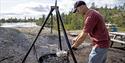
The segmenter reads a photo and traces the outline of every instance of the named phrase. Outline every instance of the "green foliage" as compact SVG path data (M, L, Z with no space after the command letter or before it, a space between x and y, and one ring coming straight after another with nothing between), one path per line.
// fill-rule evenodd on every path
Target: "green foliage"
M36 20L36 24L40 26L42 25L44 20L42 18L38 18L40 19Z
M44 23L45 17L45 15L42 15L42 18L38 18L40 19L36 20L36 24L40 26Z
M125 32L125 28L124 27L120 27L118 30L121 32Z
M83 20L81 16L76 14L74 14L70 12L68 15L66 15L64 22L65 20L64 25L65 23L65 28L69 30L76 30L77 28L77 30L82 28L83 22Z

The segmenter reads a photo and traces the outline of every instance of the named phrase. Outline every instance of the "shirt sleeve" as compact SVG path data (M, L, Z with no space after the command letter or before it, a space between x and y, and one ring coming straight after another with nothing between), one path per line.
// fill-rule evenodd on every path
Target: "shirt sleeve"
M96 26L97 22L97 19L95 15L93 16L89 16L85 19L84 26L83 28L84 32L89 33L91 33Z

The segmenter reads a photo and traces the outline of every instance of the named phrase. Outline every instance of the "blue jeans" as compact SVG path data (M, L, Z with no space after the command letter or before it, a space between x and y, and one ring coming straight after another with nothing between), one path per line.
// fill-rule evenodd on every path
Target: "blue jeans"
M93 47L90 54L89 55L89 59L88 63L106 63L107 53L108 48L99 48Z

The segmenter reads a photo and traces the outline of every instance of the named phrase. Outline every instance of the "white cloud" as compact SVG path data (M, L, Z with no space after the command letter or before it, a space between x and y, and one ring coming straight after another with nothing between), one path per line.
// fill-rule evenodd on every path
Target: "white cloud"
M9 17L7 16L12 17L14 16L19 17L26 17L24 16L30 17L34 17L38 16L36 17L43 15L41 14L46 14L46 15L48 14L50 10L50 6L54 6L55 4L55 0L22 0L24 1L20 0L18 1L21 1L21 3L18 2L18 4L15 2L15 6L11 1L11 3L9 4L8 2L7 4L6 3L8 1L4 2L4 5L2 2L2 6L1 4L3 10L1 10L0 15L1 13L0 18L3 17ZM98 8L99 7L103 6L107 4L109 7L112 6L120 4L125 3L125 1L123 0L84 0L90 8L91 4L91 3L95 2L95 4ZM61 12L67 13L72 10L73 6L75 2L75 1L79 1L77 0L57 0L58 2L59 9L61 13L63 13ZM8 4L8 8L7 7L6 9L7 5L6 7L3 6ZM13 1L17 1L18 0L13 0ZM11 5L11 6L10 7L9 6L10 5ZM12 5L11 4L12 4L14 5ZM8 11L8 9L9 8L9 9Z
M27 3L19 4L13 7L9 10L5 11L1 11L3 12L1 13L4 17L7 16L11 16L12 14L12 18L14 16L18 16L16 15L21 16L25 16L23 17L28 16L34 16L32 17L39 15L46 14L47 11L48 13L49 8L48 4L40 3L32 2ZM1 15L1 17L2 17L2 16Z
M22 16L20 17L25 16L23 17L28 16L34 16L32 17L36 16L40 16L38 15L42 16L40 15L45 14L47 15L48 14L50 10L50 6L54 6L55 5L55 1L50 0L52 1L48 0L42 0L38 1L40 0L36 0L34 1L27 2L25 3L21 3L17 5L16 5L9 10L5 11L1 11L3 12L1 13L4 17L7 16L13 16L11 17L16 16L17 17L18 16ZM61 12L69 13L67 12L72 9L69 8L73 7L70 5L74 4L72 2L74 1L71 0L60 0L59 2L58 0L58 5L59 7Z
M63 12L67 13L72 10L74 2L73 0L63 0L59 2L58 3L59 8L60 6L60 11Z

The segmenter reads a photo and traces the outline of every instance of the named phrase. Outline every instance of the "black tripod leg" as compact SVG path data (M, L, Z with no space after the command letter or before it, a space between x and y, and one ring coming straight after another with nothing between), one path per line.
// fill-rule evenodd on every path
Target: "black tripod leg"
M52 28L53 30L53 14L51 14L51 23L50 21L51 25L51 35L53 33Z
M58 10L58 6L56 9L56 14L57 22L58 32L59 42L59 46L60 50L62 50L62 46L61 39L60 26L59 17L58 12L57 8Z
M59 18L61 22L61 24L64 34L66 41L66 42L71 53L72 57L74 61L74 63L77 63L76 59L73 52L68 38L66 33L62 19L60 14L59 10L57 10L57 14L59 14Z
M31 46L24 58L22 62L23 63L25 63L25 61L30 52L36 41L41 32L47 21L52 13L52 11L55 9L51 9L44 23L38 33Z

